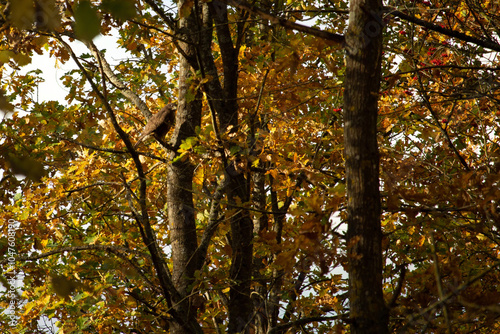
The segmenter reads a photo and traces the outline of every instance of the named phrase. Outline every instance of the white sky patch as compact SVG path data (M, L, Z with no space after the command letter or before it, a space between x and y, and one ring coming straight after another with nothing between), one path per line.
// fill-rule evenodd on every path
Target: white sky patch
M41 55L35 53L32 58L32 62L20 70L24 74L37 69L42 71L41 77L44 81L39 84L33 100L40 103L46 101L57 101L63 105L67 104L65 97L69 94L69 89L63 85L60 78L66 73L70 71L78 68L72 59L63 64L57 60L46 52ZM123 49L119 49L116 45L117 36L111 35L109 36L98 36L94 41L98 49L102 50L106 49L106 58L112 66L119 62L121 59L130 58ZM80 42L76 41L69 44L77 56L84 54L88 54L91 52Z

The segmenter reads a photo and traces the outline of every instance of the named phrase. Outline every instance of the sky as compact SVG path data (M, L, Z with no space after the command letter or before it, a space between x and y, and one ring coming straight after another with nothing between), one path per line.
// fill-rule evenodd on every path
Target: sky
M30 64L22 68L22 74L39 68L42 72L41 77L45 81L40 83L38 88L37 97L34 97L35 101L39 102L55 100L62 104L67 104L65 97L68 93L68 89L63 85L60 79L66 72L77 68L76 64L71 59L64 64L52 57L52 58L46 53L39 55L35 53ZM121 50L106 47L117 45L115 44L116 37L110 36L99 36L95 38L94 42L100 50L107 48L106 57L112 66L127 55ZM77 55L85 53L89 53L88 49L80 42L76 41L71 43L72 48Z

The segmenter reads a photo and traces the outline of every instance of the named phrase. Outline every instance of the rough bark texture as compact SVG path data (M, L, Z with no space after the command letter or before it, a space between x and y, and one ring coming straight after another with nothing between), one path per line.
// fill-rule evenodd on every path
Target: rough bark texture
M268 320L266 314L267 309L265 301L267 293L266 280L265 276L259 271L263 268L263 258L257 254L255 254L253 262L253 271L254 281L258 283L254 285L255 294L252 294L252 299L254 307L255 316L253 322L255 334L262 334L267 333L268 325ZM269 221L269 216L265 213L266 207L265 184L265 177L264 173L254 173L252 177L253 184L252 197L253 204L256 209L261 210L262 214L254 215L253 221L254 229L254 235L258 235L262 232L268 229Z
M231 218L231 236L232 258L230 276L233 283L230 290L229 313L229 322L228 333L234 333L249 332L250 324L253 320L252 313L253 304L250 298L250 292L252 276L253 244L253 223L247 210L240 210ZM242 188L246 188L246 181L242 175L235 175L232 179L229 187L228 198L230 204L237 205L238 201L237 198L241 199L242 204L249 201L248 193Z
M230 287L229 297L229 316L228 333L240 333L249 331L253 321L253 304L250 297L252 276L253 246L253 223L248 210L240 209L235 213L231 215L231 246L232 250L230 276L233 283ZM222 79L222 90L213 90L217 86L209 85L209 95L213 100L219 121L221 134L228 131L236 132L238 128L238 109L237 98L238 76L238 43L234 45L229 27L226 5L219 2L211 3L211 13L213 18L223 63L223 71L224 75ZM250 199L250 191L249 182L241 168L237 168L234 161L226 161L225 177L230 181L227 190L227 199L229 204L234 207L247 203ZM244 143L222 143L227 150L234 145L244 146Z
M195 1L190 15L178 21L182 39L192 43L179 43L183 51L183 59L180 63L179 84L179 104L177 114L173 145L178 145L182 139L194 135L194 127L200 123L198 97L186 106L187 79L192 69L199 71L202 77L210 79L203 86L211 112L216 112L219 122L215 129L222 134L228 131L237 131L238 125L237 82L238 78L238 44L234 45L229 27L226 5L220 2L202 3ZM169 168L169 216L171 228L173 273L173 282L182 295L188 296L194 272L201 264L196 255L196 234L191 192L192 186L193 167L188 163L177 162ZM253 306L250 296L252 273L253 247L253 223L247 210L238 210L235 214L230 214L231 228L231 246L232 250L230 278L233 283L230 288L228 309L229 319L227 333L238 333L248 331L252 322ZM225 175L228 185L226 189L227 201L233 207L249 201L250 197L248 181L242 170L237 168L229 158L225 163L226 167ZM219 76L212 54L213 28L215 28L223 63L223 76ZM178 306L177 312L185 312L187 321L195 315L189 313L189 303ZM221 143L227 153L232 146L240 143ZM184 6L184 1L179 1L178 6L179 10ZM178 333L183 332L184 328L179 328Z
M381 247L382 235L380 221L381 209L379 187L379 158L377 140L377 105L380 77L380 64L382 44L381 5L380 0L355 0L350 2L349 28L346 37L346 69L344 102L345 114L344 134L348 206L349 286L351 333L388 333L388 312L384 302L382 290L382 251Z
M182 318L182 322L177 321L172 323L170 327L172 333L192 333L193 326L197 324L195 311L190 308L191 290L195 271L199 265L195 255L197 247L197 239L195 219L195 212L192 193L192 183L194 168L188 160L178 160L168 164L168 212L172 253L172 280L175 287L181 296L181 300L172 306ZM179 68L179 84L178 107L176 117L176 125L172 136L171 143L176 148L185 138L195 136L195 127L200 125L201 119L201 108L200 93L196 94L194 100L189 102L186 95L194 93L189 91L189 78L192 72L188 61L185 57L181 57ZM185 31L196 31L196 22L193 17L195 10L187 17L179 20L179 26L181 33ZM194 57L196 52L194 43L180 43L183 53L189 58ZM178 1L179 9L185 1ZM176 154L172 153L170 159L174 159ZM193 37L186 34L185 38Z

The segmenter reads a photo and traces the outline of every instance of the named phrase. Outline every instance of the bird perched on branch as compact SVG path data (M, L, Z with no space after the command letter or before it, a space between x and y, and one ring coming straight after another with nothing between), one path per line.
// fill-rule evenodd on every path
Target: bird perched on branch
M137 148L141 142L149 136L149 135L154 134L157 139L163 140L166 135L175 121L175 117L176 105L171 103L163 107L159 112L155 114L149 119L140 136L134 146L134 148Z

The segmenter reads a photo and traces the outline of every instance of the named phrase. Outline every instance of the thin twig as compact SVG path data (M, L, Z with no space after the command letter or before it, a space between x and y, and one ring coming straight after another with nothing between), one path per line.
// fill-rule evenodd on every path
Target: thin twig
M432 257L434 268L435 277L438 293L439 300L443 300L444 296L441 278L437 254L436 249L436 243L433 232L431 230L430 233L431 245L430 243ZM451 334L452 330L448 313L448 308L445 302L441 306L447 327L448 333Z
M495 264L490 267L466 282L462 284L454 290L448 293L438 300L430 305L426 308L420 311L409 319L406 325L401 328L397 333L408 333L407 329L412 324L419 318L423 317L429 312L440 306L448 301L448 300L457 295L475 282L483 277L495 269L500 265L500 262L496 262Z
M124 247L119 246L105 245L95 244L93 245L87 245L67 247L62 247L54 250L39 254L33 255L28 255L16 257L16 261L33 261L51 256L57 254L67 252L71 252L87 250L104 250L123 253L128 254L134 254L146 258L150 260L151 259L149 255L145 253L135 250ZM4 264L7 262L7 258L2 259L4 260L0 260L0 264Z
M222 2L240 9L245 10L259 16L264 19L269 20L270 23L284 27L284 28L299 31L305 33L327 40L331 41L338 44L343 44L345 40L343 35L338 34L319 29L312 27L307 26L296 23L287 19L276 16L263 10L258 7L241 0L222 0Z

